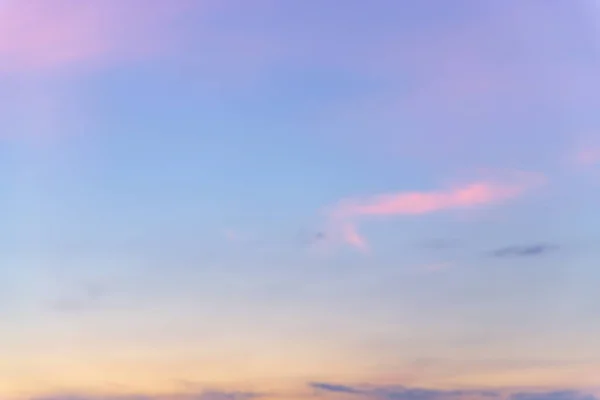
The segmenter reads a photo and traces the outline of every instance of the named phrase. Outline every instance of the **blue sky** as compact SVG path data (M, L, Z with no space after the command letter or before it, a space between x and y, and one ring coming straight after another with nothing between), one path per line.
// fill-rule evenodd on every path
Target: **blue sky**
M598 270L600 140L598 114L598 5L592 1L398 1L174 0L169 3L153 0L30 0L0 0L0 178L4 184L0 198L2 262L0 266L0 397L10 399L165 399L240 400L255 398L356 397L396 400L482 399L591 400L597 397L600 368Z

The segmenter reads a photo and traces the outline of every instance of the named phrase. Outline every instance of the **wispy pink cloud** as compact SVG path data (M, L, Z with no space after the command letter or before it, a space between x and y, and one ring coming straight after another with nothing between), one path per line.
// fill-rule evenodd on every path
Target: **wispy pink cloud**
M165 30L175 17L181 13L189 3L187 0L171 2L128 0L91 0L87 1L69 0L7 0L0 3L0 69L13 71L49 69L83 64L90 65L103 64L121 58L143 55L157 50L164 44Z
M516 197L522 193L525 188L520 185L499 184L491 182L475 182L462 186L440 191L420 192L406 192L378 195L362 200L347 200L341 203L335 212L336 215L346 218L351 218L363 216L408 215L414 215L425 214L443 210L475 207L490 204L496 203Z
M343 225L342 230L342 237L345 243L346 243L363 252L367 252L369 248L366 240L361 236L356 227L353 223L348 222Z
M585 166L592 166L600 163L600 147L585 148L579 151L575 154L575 161L578 165Z
M357 221L365 218L374 217L413 216L445 211L470 209L481 207L495 205L517 198L529 189L544 181L540 176L528 175L519 175L519 179L511 182L489 181L478 181L435 191L389 193L377 195L361 199L347 199L340 202L330 213L330 224L335 227L341 233L340 237L343 242L362 251L368 248L367 240L359 234L357 227Z

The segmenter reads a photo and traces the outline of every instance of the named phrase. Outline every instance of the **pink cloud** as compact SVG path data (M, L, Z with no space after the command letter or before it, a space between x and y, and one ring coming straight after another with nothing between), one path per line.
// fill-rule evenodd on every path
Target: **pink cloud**
M499 202L513 198L519 195L525 188L519 185L506 185L489 182L475 182L461 187L457 187L442 191L420 192L407 192L379 195L363 200L348 200L342 203L336 211L336 215L348 218L360 216L393 215L414 215L425 214L443 210L475 207Z
M575 160L578 165L585 166L591 166L600 163L600 148L586 148L579 151L575 156Z
M37 70L85 64L103 64L121 58L134 57L158 50L162 46L168 24L184 10L188 0L170 2L127 0L89 0L85 1L71 0L7 0L0 3L0 68L6 70Z
M366 241L360 234L357 229L355 225L351 223L345 223L342 228L342 237L345 243L346 243L361 251L365 252L369 249L368 245Z
M518 197L529 189L544 182L542 177L536 175L518 174L515 178L520 178L509 183L496 181L478 181L458 186L454 186L444 190L417 192L405 192L377 195L362 199L349 199L341 201L330 213L330 226L337 227L333 229L342 233L338 236L345 243L362 251L368 248L367 240L358 233L356 222L361 219L372 217L414 216L446 211L469 209L500 204Z

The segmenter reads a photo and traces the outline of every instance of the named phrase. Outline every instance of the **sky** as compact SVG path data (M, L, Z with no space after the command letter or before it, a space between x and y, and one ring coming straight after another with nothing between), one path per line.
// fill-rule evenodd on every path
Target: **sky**
M600 4L591 0L369 0L0 0L0 400L600 400L600 246L600 74Z

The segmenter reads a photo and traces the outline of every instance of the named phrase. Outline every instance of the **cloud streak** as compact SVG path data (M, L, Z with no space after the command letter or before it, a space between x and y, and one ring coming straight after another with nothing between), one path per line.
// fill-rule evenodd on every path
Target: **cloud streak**
M320 382L310 382L309 386L314 389L330 392L342 393L359 394L363 393L363 391L354 387L350 386L343 385L330 383Z
M557 245L551 244L539 243L541 244L525 245L518 245L505 247L494 250L489 254L493 257L499 258L522 257L531 257L544 255L559 248Z
M523 179L512 182L488 181L477 181L436 191L416 191L382 194L359 199L352 198L341 201L333 209L330 214L331 226L340 233L338 235L344 243L362 251L368 250L367 240L358 233L357 221L367 218L379 217L416 216L445 211L468 209L500 204L516 198L543 181L539 176L534 179Z
M314 382L309 384L310 387L324 392L341 393L364 396L368 398L387 400L444 400L468 398L496 398L501 397L499 393L493 391L473 390L439 390L419 388L413 388L401 386L383 386L371 385L351 386L320 382Z
M342 235L344 242L363 252L369 251L369 247L365 238L359 234L357 227L353 224L348 222L343 225L342 230Z
M344 218L373 216L421 215L446 210L477 207L502 202L517 197L526 189L521 185L506 185L489 182L475 182L464 186L452 188L448 190L424 192L406 192L378 195L362 200L348 200L343 202L335 212L335 215Z
M517 400L598 400L598 398L592 394L576 390L545 391L533 392L519 391L506 393L506 391L494 390L441 390L395 386L365 385L356 386L344 385L322 382L312 382L307 385L313 389L326 393L355 395L371 399L388 400L443 400L466 399L494 399Z

